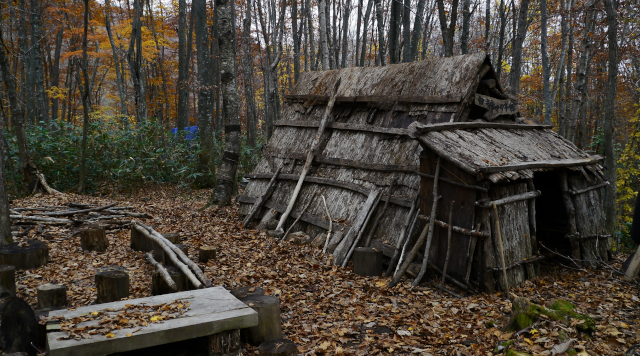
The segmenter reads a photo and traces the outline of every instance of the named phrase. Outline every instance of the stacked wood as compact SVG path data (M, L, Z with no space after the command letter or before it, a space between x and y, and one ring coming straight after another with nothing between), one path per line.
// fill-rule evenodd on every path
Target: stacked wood
M242 329L241 334L242 340L254 346L258 346L263 342L282 338L282 334L279 301L278 297L268 296L253 296L242 299L242 301L257 312L259 321L258 325L250 328Z
M4 298L8 296L15 296L16 294L15 270L15 266L9 265L0 265L0 298Z
M259 356L297 356L298 352L297 345L293 341L285 339L276 339L274 340L266 341L259 345Z
M105 228L94 228L81 231L80 235L81 239L81 246L84 251L90 251L105 252L109 244L106 236L106 232Z
M101 304L116 301L129 296L129 276L125 268L108 267L103 269L95 275L95 279L97 294L97 298L96 303Z
M217 251L214 247L206 245L205 246L201 246L199 249L199 254L198 258L200 263L206 263L210 260L215 260Z
M59 284L47 283L48 284L41 285L36 288L37 292L38 308L63 307L67 305L67 287L63 285Z
M49 259L49 247L44 241L36 240L26 240L21 243L14 243L0 247L0 265L13 265L18 270L24 270L36 268L46 264Z
M383 271L383 252L371 247L359 247L354 250L353 259L354 273L361 276L381 276Z
M238 299L244 299L250 297L257 296L261 296L265 294L265 293L264 289L259 287L253 286L248 286L239 288L230 291L232 295Z

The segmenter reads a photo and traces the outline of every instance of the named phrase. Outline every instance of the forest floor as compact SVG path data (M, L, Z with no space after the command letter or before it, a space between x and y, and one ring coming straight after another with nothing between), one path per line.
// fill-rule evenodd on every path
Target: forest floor
M144 221L160 232L179 232L192 257L197 256L199 245L215 245L218 250L217 260L208 262L204 271L214 284L230 289L251 285L259 286L281 300L283 334L298 345L301 355L328 354L373 355L377 354L490 355L498 343L514 337L513 333L500 332L509 319L512 303L502 295L478 294L459 299L427 287L421 291L410 291L408 280L393 288L387 288L387 278L361 277L353 274L351 269L332 266L329 258L318 249L277 242L263 233L253 230L243 230L237 216L237 207L200 209L206 204L211 191L193 191L170 187L153 187L128 195L98 197L67 194L60 196L35 196L14 201L12 207L63 205L70 202L104 205L113 202L134 207L134 211L148 213L154 217ZM582 355L622 355L630 345L640 343L640 288L621 281L608 270L574 270L549 262L542 268L543 275L511 291L538 304L546 304L559 297L576 304L578 312L589 314L596 320L597 330L591 337L579 334L573 326L547 320L528 333L517 337L513 348L535 355L551 355L561 330L576 341L571 345ZM18 294L36 308L36 286L50 282L67 285L69 304L74 307L93 304L96 295L93 275L97 269L109 265L122 265L130 271L130 299L150 296L153 269L140 252L131 250L128 229L108 234L110 245L105 253L85 252L80 248L79 237L71 237L72 229L52 226L31 231L28 237L46 240L50 248L50 263L37 269L17 272ZM618 267L625 256L617 256L612 265ZM244 354L257 354L256 348L247 347Z

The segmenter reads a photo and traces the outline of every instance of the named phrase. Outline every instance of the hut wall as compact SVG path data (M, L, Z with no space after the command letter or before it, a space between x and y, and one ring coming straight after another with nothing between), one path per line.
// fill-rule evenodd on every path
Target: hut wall
M607 251L609 247L609 239L605 237L599 237L599 235L604 235L603 229L604 225L604 215L602 209L601 189L599 188L582 193L572 195L572 200L575 208L577 229L581 236L580 243L581 256L583 260L598 261L602 260L607 261L608 257ZM586 188L602 183L599 179L590 174L586 176L580 173L567 176L571 190L577 190Z
M509 286L518 286L526 279L534 278L535 274L533 267L527 264L516 264L532 257L531 241L529 225L529 211L528 201L523 200L502 205L497 207L505 262L507 269L507 277ZM492 201L527 192L527 185L525 181L520 183L494 185L490 188L489 197ZM492 208L484 208L491 209L492 238L494 246L497 246L497 230ZM496 266L500 266L500 253L498 248L495 248L495 262ZM495 277L504 291L502 274L499 270Z
M454 200L454 207L452 221L453 225L472 230L474 226L474 218L476 195L476 190L462 187L440 180L438 194L442 197L437 204L436 219L449 223L450 204ZM465 277L468 261L474 257L469 255L470 237L457 232L452 232L450 251L451 255L448 267L448 273L461 280ZM440 267L444 266L447 250L448 230L437 225L435 225L433 240L428 259ZM476 178L460 170L449 161L441 159L440 177L468 185L475 185ZM421 177L421 194L420 207L422 215L430 216L433 202L433 185L434 179L426 177ZM421 155L420 172L431 175L435 175L436 165L436 155L429 149Z

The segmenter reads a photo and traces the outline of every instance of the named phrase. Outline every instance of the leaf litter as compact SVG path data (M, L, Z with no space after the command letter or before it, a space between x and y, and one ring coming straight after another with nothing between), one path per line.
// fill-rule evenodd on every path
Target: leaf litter
M574 341L570 346L582 355L622 355L629 345L640 343L640 306L637 287L619 281L610 271L598 270L578 271L547 262L542 264L542 275L510 291L540 305L558 298L565 299L576 305L577 311L591 316L596 322L596 332L590 336L579 333L574 325L542 318L533 330L517 335L501 331L511 312L511 302L502 295L481 293L458 299L429 288L410 290L410 281L405 280L394 288L387 288L387 278L356 276L351 269L332 266L330 257L322 254L321 249L277 242L262 232L242 229L236 206L205 209L211 190L193 191L176 187L152 186L128 195L113 195L108 198L70 194L59 196L34 196L14 201L11 207L60 206L71 202L100 205L117 202L153 216L145 222L161 232L178 232L192 259L197 260L198 248L204 244L217 247L217 258L208 262L203 269L213 283L231 289L247 286L258 286L280 299L283 336L295 342L302 355L336 354L355 355L399 354L444 355L492 355L498 343L513 339L510 348L535 355L550 355L560 347L560 333ZM39 226L16 240L21 243L26 238L46 240L49 245L50 263L37 269L16 272L18 295L36 308L36 286L47 283L60 283L67 286L70 308L93 304L96 296L94 276L98 269L112 265L126 267L130 277L130 299L150 296L153 267L144 261L143 252L131 251L129 230L108 231L109 247L104 253L83 251L73 229L65 226ZM620 268L623 256L614 256L613 266ZM257 348L246 346L246 354L257 354ZM118 325L119 320L108 325Z

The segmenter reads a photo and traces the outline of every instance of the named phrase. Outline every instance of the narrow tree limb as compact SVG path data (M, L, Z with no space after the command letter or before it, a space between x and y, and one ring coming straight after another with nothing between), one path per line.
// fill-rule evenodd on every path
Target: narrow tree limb
M480 231L467 229L457 226L452 226L453 231L460 233L467 236L479 238L488 238L491 236L488 234ZM447 229L449 228L449 224L443 221L435 219L434 223L438 226ZM430 218L426 216L420 215L419 218L426 221L430 221Z
M378 217L374 222L372 227L369 232L366 240L363 246L368 247L369 246L374 233L378 226L381 220L383 219L386 212L388 208L389 202L393 193L397 180L395 179L394 179L389 187L387 192L388 198L385 203L383 207L382 211Z
M406 218L401 230L400 236L396 244L396 248L389 264L389 266L385 274L387 277L391 275L392 271L394 271L397 263L401 255L404 250L403 245L404 245L404 241L407 235L407 230L412 222L417 206L419 200L420 192L420 188L416 197L414 200L410 210L406 217Z
M159 263L154 259L150 252L145 253L145 259L156 268L156 269L165 281L170 288L175 292L177 291L177 286L174 281L171 277L166 269Z
M307 203L302 210L300 214L289 228L284 234L281 239L280 242L282 242L291 231L295 225L300 219L302 217L313 201L316 195L315 192Z
M473 258L475 251L477 241L477 237L471 237L468 255L468 259L467 264L465 276L464 281L466 285L467 283L468 285L471 272L473 262ZM480 231L480 224L479 222L476 226L476 231Z
M152 218L152 216L146 213L142 213L130 212L118 210L105 209L104 211L114 215L124 215L132 217L141 218Z
M403 262L407 249L411 242L411 238L413 234L414 229L420 213L420 209L418 209L414 215L411 225L404 242L401 253L395 267L393 274L389 274L389 276L393 276L397 273L401 266Z
M424 228L420 236L407 256L407 257L393 277L388 286L393 287L397 285L402 277L406 272L408 268L417 254L428 232L429 228L432 224L427 224ZM437 197L436 200L441 198Z
M504 280L505 292L508 297L509 293L509 289L507 276L506 272L504 256L501 232L497 207L494 203L493 207L494 213L494 218L496 226L496 232L498 240L498 244L500 255L500 261L502 269L503 275Z
M38 171L36 174L37 175L39 184L43 187L47 194L56 195L62 195L62 193L52 188L47 184L46 179L43 174Z
M132 225L137 231L141 233L146 237L150 239L160 245L166 254L168 258L172 261L177 268L180 269L196 288L202 288L202 284L185 263L184 263L179 259L174 251L168 246L167 241L159 238L154 234L151 233L148 229L138 222L133 222Z
M149 226L148 226L137 221L131 223L138 225L146 230L149 234L153 235L156 239L162 242L162 245L168 247L177 257L184 264L188 266L197 276L199 280L203 283L205 287L212 287L213 285L211 281L206 276L198 266L185 255L183 251L178 248L172 243L159 233Z
M68 216L78 214L82 214L90 212L94 212L108 209L109 208L113 207L118 204L117 203L113 203L108 205L100 207L93 208L81 210L69 210L53 212L34 213L33 215L36 216Z
M428 260L431 244L433 239L433 235L434 229L437 210L438 185L441 165L441 158L438 158L436 166L436 170L435 175L433 186L433 198L434 196L430 217L430 221L429 228L422 265L419 274L413 282L411 287L414 287L418 285L426 272Z
M282 169L281 165L276 171L267 186L265 192L254 204L251 208L250 212L243 222L243 228L245 229L255 216L260 210L264 204L269 198L275 189L277 181L278 176Z
M444 266L443 267L442 277L440 285L440 289L444 288L445 279L448 266L450 257L451 242L452 232L452 226L453 226L452 222L454 206L455 201L452 200L450 205L449 218L449 224L447 242L447 249Z
M24 215L20 214L14 215L10 215L11 220L12 219L17 219L33 221L46 223L54 225L62 225L72 223L73 221L69 219L53 218L49 218L34 216Z
M310 168L317 150L320 146L320 143L335 102L340 84L340 80L339 78L334 87L334 92L327 105L317 132L313 140L309 151L307 155L306 161L297 184L294 190L288 205L279 222L276 231L283 232L283 227L285 222L292 210L305 178Z
M325 254L328 247L329 242L331 238L332 228L332 220L327 207L326 201L324 195L322 195L322 199L326 214L327 214L327 218L329 219L329 228L325 243L323 249L323 254Z
M363 235L370 220L374 214L377 206L382 196L381 192L377 197L368 214L355 240L351 246L342 264L342 267L345 267Z

